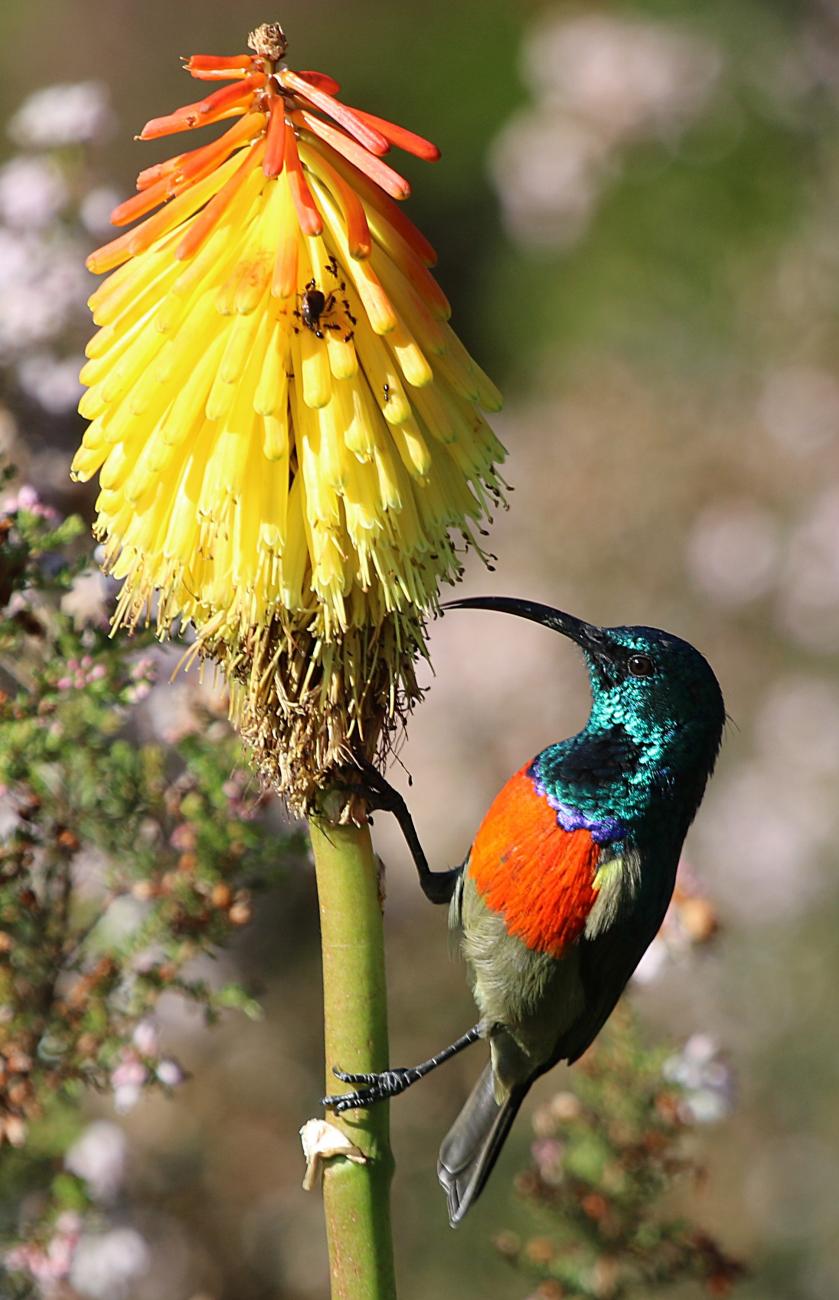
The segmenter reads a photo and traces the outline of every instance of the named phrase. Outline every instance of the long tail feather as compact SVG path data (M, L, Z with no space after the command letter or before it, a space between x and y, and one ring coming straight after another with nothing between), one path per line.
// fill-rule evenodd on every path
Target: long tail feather
M438 1161L438 1178L447 1195L450 1225L456 1227L480 1194L492 1170L514 1119L527 1091L527 1086L515 1087L500 1105L494 1097L492 1066L488 1064L441 1146Z

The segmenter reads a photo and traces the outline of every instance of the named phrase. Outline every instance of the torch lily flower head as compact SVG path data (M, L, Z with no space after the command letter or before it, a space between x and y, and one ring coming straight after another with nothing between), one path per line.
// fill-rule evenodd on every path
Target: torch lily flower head
M250 35L251 53L230 57L192 55L185 68L196 80L225 83L199 100L146 124L139 138L147 140L230 121L220 137L143 170L135 194L113 212L114 225L138 224L89 256L89 270L111 273L89 300L98 330L88 346L81 413L91 421L71 468L80 481L99 473L96 532L105 542L105 567L123 581L116 619L131 625L148 614L154 594L161 636L178 620L196 629L196 652L219 662L230 682L233 712L266 777L298 808L304 808L354 746L370 758L418 695L413 666L424 647L423 616L437 605L439 584L460 576L460 542L470 543L502 487L495 469L505 453L480 412L500 406L498 391L467 353L448 324L450 305L430 272L435 252L398 206L410 186L383 158L394 145L430 162L439 155L431 142L339 100L339 84L322 72L290 70L282 28L268 23Z

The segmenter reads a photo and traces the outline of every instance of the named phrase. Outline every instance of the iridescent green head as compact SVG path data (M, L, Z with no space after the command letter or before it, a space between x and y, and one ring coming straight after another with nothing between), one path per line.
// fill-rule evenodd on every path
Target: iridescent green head
M598 628L552 607L516 599L487 597L448 602L447 607L491 609L523 617L549 627L576 642L584 652L592 690L592 711L585 731L589 736L621 730L660 772L666 770L673 778L694 773L703 784L712 769L720 743L725 717L723 697L715 675L704 657L689 643L669 633L650 627Z

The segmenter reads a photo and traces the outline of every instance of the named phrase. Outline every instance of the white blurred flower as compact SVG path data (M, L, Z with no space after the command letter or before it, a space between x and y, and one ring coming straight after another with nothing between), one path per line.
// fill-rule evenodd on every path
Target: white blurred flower
M52 222L68 201L68 189L61 170L52 159L32 157L16 157L0 168L0 218L10 226L24 230L40 229Z
M56 84L37 91L27 98L8 123L8 134L16 144L29 148L50 148L85 143L104 138L110 130L113 120L106 87L102 83L89 81L77 83Z
M36 232L22 232L0 227L0 362L26 356L35 347L54 339L76 318L80 319L88 290L82 250L75 241L61 237L43 237Z
M78 375L83 361L82 357L57 358L45 351L37 351L23 358L16 367L17 377L23 391L43 408L53 414L60 414L75 410L83 391Z
M778 525L771 513L748 499L716 504L703 511L695 521L688 538L686 560L689 573L698 586L716 603L726 606L741 605L765 595L776 579L780 554Z
M734 1082L732 1072L715 1040L709 1034L697 1033L690 1037L680 1052L667 1059L662 1066L662 1075L666 1080L677 1083L684 1091L679 1105L683 1118L691 1122L704 1124L719 1122L732 1112L734 1104Z
M508 122L492 146L489 157L491 176L502 199L506 224L511 234L524 243L536 246L565 246L577 240L588 225L601 194L610 166L610 150L601 137L585 125L542 110L520 112Z
M85 304L90 292L89 276L84 266L84 250L78 240L57 236L47 240L41 240L33 251L32 274L38 281L41 294L45 283L49 285L49 296L54 298L59 311L62 328L74 317L83 316L86 310Z
M136 1106L142 1095L143 1089L149 1078L148 1070L136 1054L125 1048L122 1059L112 1072L110 1081L113 1090L114 1104L117 1114L126 1114Z
M8 287L27 274L31 241L27 241L21 234L0 227L0 290L6 291Z
M194 686L193 677L182 678L171 684L167 676L161 671L161 682L155 690L148 689L145 693L148 699L146 713L151 729L155 735L164 739L167 744L175 743L187 735L194 734L200 728L200 698Z
M156 1077L163 1086L169 1088L176 1088L184 1082L186 1075L179 1063L172 1058L162 1058L156 1068Z
M49 294L45 294L39 276L42 258L40 243L32 237L0 227L0 363L20 354L28 347L51 337L58 332L64 322L64 313L60 304Z
M71 1283L82 1296L95 1300L119 1300L130 1293L132 1283L149 1269L151 1262L150 1250L144 1238L134 1229L127 1227L116 1227L100 1234L84 1234L78 1243L70 1275Z
M121 196L118 190L105 186L99 186L87 193L81 201L79 212L83 225L94 237L111 236L110 212L121 202Z
M108 612L113 600L115 584L98 569L83 572L74 579L70 591L61 599L61 610L73 619L77 626L91 624L102 627L108 624Z
M678 137L708 104L719 77L722 59L716 47L706 40L664 24L597 15L570 17L559 11L538 22L523 46L523 76L535 91L536 107L515 114L498 136L490 153L490 170L502 204L505 222L512 235L525 244L564 246L581 237L607 185L620 169L620 151L640 140Z
M133 1044L142 1056L155 1057L159 1054L159 1041L156 1028L152 1020L144 1019L138 1023L134 1030L132 1037Z
M798 454L808 454L834 440L839 432L839 382L831 373L810 367L791 366L775 370L766 380L758 404L759 416L764 427L773 438L787 449Z
M65 1168L85 1180L93 1200L110 1202L121 1187L125 1173L127 1150L127 1141L122 1129L112 1122L101 1120L90 1124L65 1155Z
M595 123L606 136L622 141L628 137L677 133L703 109L721 72L721 52L708 41L668 24L596 14L568 17L560 10L538 23L524 44L524 77L550 105Z
M782 918L786 921L810 908L829 880L819 863L839 828L839 809L833 789L814 784L810 775L770 761L745 762L717 778L706 797L703 814L691 836L700 847L703 866L721 910L747 926Z

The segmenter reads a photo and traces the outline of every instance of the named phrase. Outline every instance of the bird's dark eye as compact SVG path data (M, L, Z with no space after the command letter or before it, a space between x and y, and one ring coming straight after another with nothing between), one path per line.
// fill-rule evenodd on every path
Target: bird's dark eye
M631 675L639 677L644 677L652 675L654 668L653 662L651 658L644 654L634 654L629 657L627 664L628 671Z

